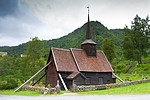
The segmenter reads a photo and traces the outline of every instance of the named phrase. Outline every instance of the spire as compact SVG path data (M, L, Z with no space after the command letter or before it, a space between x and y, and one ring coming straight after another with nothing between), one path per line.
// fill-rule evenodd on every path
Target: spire
M90 24L89 11L89 6L87 7L88 9L88 19L87 26L86 39L92 39L92 37L90 31Z
M81 49L82 49L86 52L87 56L96 57L96 53L97 55L96 50L96 44L92 39L92 34L90 32L90 24L89 11L89 6L87 7L88 9L88 19L87 26L86 39L81 45Z

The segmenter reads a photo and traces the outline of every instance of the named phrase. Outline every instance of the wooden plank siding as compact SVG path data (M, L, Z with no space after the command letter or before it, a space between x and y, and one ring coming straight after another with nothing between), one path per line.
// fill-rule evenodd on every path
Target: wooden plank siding
M46 71L46 87L47 87L49 83L51 87L55 87L57 84L58 76L56 68L54 62L52 55L51 58L52 64L49 65Z
M110 72L104 72L106 73L102 72L98 73L99 72L95 73L87 72L83 72L83 73L90 81L90 85L99 85L103 83L104 84L108 84L116 82L114 81L116 80L112 78L112 73ZM100 82L100 77L102 80L102 82ZM88 82L88 84L89 84L89 83Z

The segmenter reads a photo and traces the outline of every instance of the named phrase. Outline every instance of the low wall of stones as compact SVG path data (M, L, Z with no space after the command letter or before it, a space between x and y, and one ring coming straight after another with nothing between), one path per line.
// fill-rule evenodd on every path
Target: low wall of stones
M44 93L44 88L35 86L30 86L26 85L22 87L21 90L27 90L34 91L42 93Z
M96 90L100 90L112 88L122 87L127 86L139 84L143 83L150 82L150 79L144 79L146 80L141 80L137 81L127 82L117 84L113 84L99 85L95 85L81 86L77 86L72 89L75 89L71 91L75 92L79 92L86 91Z
M55 94L59 92L59 91L61 91L56 88L47 88L35 86L24 85L26 86L23 86L21 90L27 90L39 92L42 94Z

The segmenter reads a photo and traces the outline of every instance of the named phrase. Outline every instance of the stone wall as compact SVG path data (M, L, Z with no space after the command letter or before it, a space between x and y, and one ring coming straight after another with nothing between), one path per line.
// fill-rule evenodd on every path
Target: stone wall
M142 80L136 81L128 82L116 84L112 84L100 85L95 85L81 86L76 86L72 89L76 89L71 91L75 92L79 92L86 91L97 90L101 90L105 89L114 88L126 86L139 84L143 83L150 82L150 79L144 79L146 80Z
M44 88L35 86L30 86L26 85L22 87L21 90L27 90L39 92L43 94L44 92Z
M23 86L21 90L27 90L39 92L42 94L55 94L60 92L60 89L56 88L58 87L54 88L47 88L35 86L30 86L26 85L24 86Z

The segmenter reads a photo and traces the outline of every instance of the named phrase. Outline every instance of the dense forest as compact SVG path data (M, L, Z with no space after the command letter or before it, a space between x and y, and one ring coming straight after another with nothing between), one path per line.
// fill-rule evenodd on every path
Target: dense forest
M149 18L147 17L146 19L142 19L137 15L134 19L130 28L126 26L125 27L124 29L109 29L106 27L101 23L97 21L91 21L90 24L93 42L94 40L97 44L97 49L99 50L103 50L108 59L112 65L115 73L126 73L130 72L139 71L142 73L150 74L150 41L149 37L150 33L150 25L148 24ZM21 44L18 46L9 47L9 46L0 47L0 52L6 52L9 54L6 56L0 56L0 89L9 89L14 88L21 84L35 73L46 64L50 48L53 47L68 49L71 48L80 48L81 43L85 40L85 38L87 23L84 24L84 25L65 36L62 37L58 39L46 40L40 40L36 37L32 38L29 42ZM24 57L19 56L23 53ZM43 78L42 82L44 83L45 81ZM33 81L34 83L34 80L32 80L31 85ZM36 77L38 78L40 75Z

